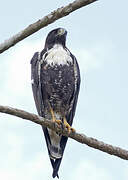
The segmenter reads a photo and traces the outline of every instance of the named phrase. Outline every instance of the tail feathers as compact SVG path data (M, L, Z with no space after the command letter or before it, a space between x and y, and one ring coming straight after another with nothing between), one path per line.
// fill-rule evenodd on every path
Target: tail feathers
M62 157L62 149L59 147L55 147L57 146L50 145L49 152L50 150L50 158L54 159L58 159Z
M55 178L57 176L59 179L58 173L61 162L63 155L64 151L67 141L68 138L64 136L63 135L60 142L61 154L61 158L56 159L54 160L50 158L51 162L52 160L51 164L52 162L53 172L52 177Z
M59 179L58 173L62 158L64 151L67 141L68 138L64 136L62 136L59 143L58 142L59 146L57 146L54 142L53 144L53 140L51 143L51 139L47 128L42 127L44 132L44 134L46 141L47 146L50 159L53 169L53 173L52 176L53 178L58 177Z
M52 177L55 178L57 176L59 179L58 172L62 158L60 158L55 160L49 159L53 162L51 162L53 167L53 172Z
M51 145L49 149L50 153L50 160L53 168L53 172L52 176L54 179L57 175L57 179L58 177L59 179L58 172L60 165L62 157L62 150L59 148Z

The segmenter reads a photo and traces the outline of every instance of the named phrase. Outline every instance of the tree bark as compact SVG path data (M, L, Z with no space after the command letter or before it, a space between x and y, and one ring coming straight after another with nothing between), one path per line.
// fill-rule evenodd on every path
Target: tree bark
M0 53L1 53L13 46L17 43L34 33L48 25L61 18L68 15L72 12L85 6L98 0L77 0L73 2L64 7L59 8L56 10L55 10L49 14L45 16L41 19L40 19L36 22L32 24L31 24L26 28L18 33L7 40L0 44Z
M16 116L26 120L29 120L33 122L49 128L57 132L62 134L63 135L71 138L83 144L89 145L88 146L102 151L107 153L111 155L114 155L121 158L125 160L128 160L128 151L123 149L122 148L111 145L98 140L91 137L87 137L86 135L77 133L78 132L71 132L69 135L66 128L62 129L58 124L56 124L53 122L37 115L27 112L23 110L18 109L6 106L1 106L0 104L0 112Z

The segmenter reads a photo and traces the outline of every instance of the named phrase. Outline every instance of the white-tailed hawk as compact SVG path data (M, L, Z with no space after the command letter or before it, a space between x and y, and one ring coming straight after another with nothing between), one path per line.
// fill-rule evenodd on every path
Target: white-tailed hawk
M35 102L37 110L39 115L45 118L53 121L66 127L69 133L75 130L70 126L72 126L73 120L75 113L78 96L79 92L80 84L80 74L78 65L77 61L75 57L69 50L66 46L66 39L67 31L62 28L58 28L51 31L46 38L45 45L44 49L40 52L36 52L33 57L31 61L31 70L32 88ZM58 178L58 172L68 138L57 133L48 128L42 127L43 129L46 142L50 159L53 169L53 178L57 176Z

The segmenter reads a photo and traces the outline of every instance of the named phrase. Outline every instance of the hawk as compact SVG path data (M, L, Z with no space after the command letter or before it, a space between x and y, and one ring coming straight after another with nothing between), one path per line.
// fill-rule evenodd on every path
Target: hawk
M68 132L75 131L72 127L73 119L75 114L80 85L80 74L79 67L77 61L75 57L69 50L66 46L66 39L67 31L63 28L58 28L51 31L47 36L45 43L44 49L40 52L35 53L31 60L31 72L32 88L35 102L37 110L39 115L54 122L67 128ZM42 127L44 134L48 151L48 152L53 170L53 175L52 173L53 178L57 176L59 179L58 172L61 162L66 144L68 138L46 127Z

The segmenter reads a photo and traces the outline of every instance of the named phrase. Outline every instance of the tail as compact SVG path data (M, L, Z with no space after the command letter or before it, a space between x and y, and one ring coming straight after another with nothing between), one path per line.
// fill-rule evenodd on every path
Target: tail
M62 158L63 152L61 147L57 147L52 145L49 145L48 148L50 159L53 169L53 172L52 177L55 178L57 176L59 179L58 173Z
M48 145L49 153L50 158L56 160L54 159L58 159L62 158L62 150L58 145L58 147L54 145L50 144Z
M55 178L57 176L59 179L58 173L61 162L63 155L64 151L67 141L68 138L64 136L61 136L60 138L59 145L58 147L54 145L53 140L52 138L49 138L53 136L52 135L50 131L48 131L50 130L44 127L42 127L44 132L44 134L46 141L47 146L50 159L53 169L53 172L52 177Z
M53 172L52 177L55 178L57 176L59 179L58 172L60 165L63 153L62 149L61 147L57 147L53 146L52 142L51 144L51 139L47 128L43 127L42 127L44 134L48 150L48 152L50 159L51 164L53 169Z
M63 155L64 151L68 138L64 136L63 135L60 142L60 146L62 151L62 157L54 160L50 158L51 163L53 168L53 172L52 177L55 178L57 176L59 179L58 173L61 162Z

